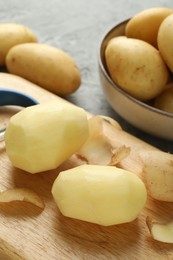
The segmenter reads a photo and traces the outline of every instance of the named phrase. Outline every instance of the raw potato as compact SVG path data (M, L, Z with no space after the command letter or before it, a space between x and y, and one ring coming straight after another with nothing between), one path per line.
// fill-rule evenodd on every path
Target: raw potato
M158 34L158 47L161 54L164 60L171 71L172 73L173 71L173 47L172 49L173 43L173 13L166 18L165 19L162 23L159 29Z
M127 37L139 39L143 40L149 43L155 47L157 47L157 36L160 25L165 18L169 15L173 13L173 9L161 7L155 7L157 8L152 8L146 9L132 17L127 24L125 30L125 34Z
M79 88L81 82L79 69L71 57L60 49L45 44L33 43L26 44L22 44L14 47L8 52L6 59L6 64L7 68L10 73L15 74L41 86L42 87L56 94L61 96L73 93L75 91Z
M79 108L62 100L58 100L44 103L26 108L13 116L11 118L5 134L5 139L6 151L11 161L15 167L22 169L31 173L35 173L53 169L57 167L80 148L80 147L86 140L88 136L88 121L86 112L81 108Z
M140 154L142 160L144 164L143 170L143 174L146 184L146 185L151 196L155 199L162 201L173 202L173 155L165 152L164 153L163 151L161 156L160 151L147 151L149 152L144 152Z
M173 113L173 87L168 89L167 89L162 93L155 99L154 106L159 109L170 113Z
M121 88L134 97L142 101L146 101L154 98L161 93L164 89L169 77L169 73L167 68L160 55L157 49L145 42L137 39L130 39L124 36L119 36L110 40L106 48L105 55L107 67L111 77L115 83L117 83Z
M0 23L0 66L1 66L5 65L5 59L8 52L11 48L17 45L22 43L37 42L37 38L35 34L27 27L23 25L14 23Z
M134 221L144 206L146 201L147 195L146 189L143 183L137 175L114 166L83 165L72 169L61 172L55 181L52 188L52 192L54 199L63 215L69 217L105 226L107 226Z

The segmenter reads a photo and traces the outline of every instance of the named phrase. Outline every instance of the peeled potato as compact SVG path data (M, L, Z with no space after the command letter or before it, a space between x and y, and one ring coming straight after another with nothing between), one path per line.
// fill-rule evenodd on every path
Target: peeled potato
M159 109L170 113L173 113L173 87L172 87L168 89L167 89L162 93L155 99L154 106Z
M20 24L12 23L0 23L0 66L5 65L5 58L9 50L13 47L17 45L22 43L33 42L37 42L37 38L35 34L32 31L32 30L25 26Z
M160 26L158 33L158 39L157 37L158 43L158 47L161 54L164 60L171 71L172 73L173 71L173 47L172 49L173 43L173 13L166 18L165 19Z
M107 226L134 221L145 204L147 195L146 189L143 183L137 175L114 166L82 165L69 170L64 171L59 174L52 187L52 192L54 199L63 215L69 217L105 226Z
M113 38L109 41L105 51L105 55L108 71L110 75L114 82L118 84L121 88L134 97L142 101L146 101L154 98L161 93L164 89L167 82L169 78L169 73L167 68L164 62L157 49L145 42L137 39L131 39L124 36L119 36Z
M156 8L152 8L146 9L138 13L133 17L130 19L126 26L125 30L125 34L127 37L140 39L145 41L149 43L155 47L157 47L157 36L159 28L160 25L165 18L169 15L173 13L173 9L162 7L154 7Z
M61 50L52 46L44 44L34 43L30 43L26 44L22 44L14 47L8 52L6 59L6 64L7 68L10 73L15 74L41 86L42 87L56 94L61 96L73 93L75 91L79 88L81 82L79 69L74 61L68 54Z
M88 125L87 114L83 109L70 104L62 100L58 100L44 103L26 108L18 113L11 117L10 121L5 133L5 139L6 151L13 165L16 167L31 173L35 173L53 169L57 167L77 151L86 140L88 136Z

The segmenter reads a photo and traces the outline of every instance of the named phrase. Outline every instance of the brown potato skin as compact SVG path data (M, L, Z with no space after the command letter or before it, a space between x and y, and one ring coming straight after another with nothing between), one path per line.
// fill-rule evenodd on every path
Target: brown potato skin
M145 41L149 43L155 47L157 47L157 36L159 28L163 20L169 15L173 13L173 9L160 7L155 7L157 8L152 8L146 9L132 17L127 24L125 30L125 34L127 37L140 39Z
M108 43L105 52L105 56L107 68L110 75L113 81L124 90L129 94L139 100L144 101L148 101L154 98L158 95L164 90L169 78L169 72L158 50L151 45L141 40L136 39L128 38L124 36L119 36L111 39Z
M58 95L62 96L70 94L77 90L79 87L81 82L79 69L73 60L68 54L57 48L49 45L37 43L28 43L24 44L21 44L14 47L9 51L6 60L6 64L7 68L10 73L15 74L24 78Z
M158 39L157 37L158 43L158 48L164 60L171 72L173 72L173 47L172 49L173 43L173 14L172 14L165 18L165 19L162 23L159 29L158 34Z
M173 113L173 83L172 86L167 89L162 93L155 99L154 106L159 109L170 113Z
M5 58L9 50L13 47L19 44L30 42L36 42L38 41L36 36L32 31L31 29L23 25L14 23L1 23L0 26L0 66L4 66L5 64Z

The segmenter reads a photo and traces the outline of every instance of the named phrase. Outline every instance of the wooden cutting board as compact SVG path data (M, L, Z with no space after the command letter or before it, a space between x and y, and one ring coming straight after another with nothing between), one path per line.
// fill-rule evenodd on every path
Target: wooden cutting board
M141 212L136 220L131 223L106 227L101 226L69 218L62 216L54 202L51 193L51 188L54 181L60 171L76 166L78 163L73 157L67 161L57 169L52 171L32 175L21 170L14 168L6 155L4 142L0 142L0 191L15 187L24 187L29 188L37 192L43 199L46 205L43 211L28 203L15 203L0 205L0 260L16 260L20 259L31 260L68 260L87 260L136 259L140 260L147 259L173 259L173 245L154 241L150 236L146 223L146 217L148 216L167 221L171 220L173 213L173 203L159 202L151 199L149 196L145 207ZM114 129L107 124L105 124L104 128L107 133L118 146L124 144L131 147L131 154L122 162L121 166L135 172L140 175L142 171L142 166L139 155L141 151L157 149L149 145L125 132L118 127ZM0 73L0 88L12 89L19 90L30 95L35 98L40 102L44 102L49 100L60 99L57 96L29 82L18 77L3 73ZM10 116L13 111L1 108L0 119L1 125Z

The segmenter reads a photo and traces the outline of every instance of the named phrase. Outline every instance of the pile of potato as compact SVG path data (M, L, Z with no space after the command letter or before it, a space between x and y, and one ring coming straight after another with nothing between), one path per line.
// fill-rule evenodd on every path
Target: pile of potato
M125 27L124 35L118 36L111 39L108 43L105 51L105 55L108 71L113 81L128 93L139 100L146 102L152 100L155 107L168 112L173 113L173 86L171 82L171 78L173 71L173 9L165 8L149 8L137 14L128 21Z
M116 167L117 162L128 155L124 146L117 147L113 146L111 140L103 132L103 121L105 120L100 117L95 117L88 119L87 112L82 109L71 104L62 99L59 100L46 102L33 106L27 107L11 117L5 133L5 140L6 152L14 167L18 168L32 174L35 174L55 169L72 156L78 155L82 165L63 171L58 175L52 186L52 194L55 201L62 214L66 216L106 226L129 222L133 221L144 207L147 199L147 190L144 183L135 173ZM15 192L10 190L10 192L1 195L0 201L9 201L9 196ZM22 199L28 197L28 191L21 190L19 198ZM38 202L39 207L44 208L43 203ZM33 192L29 197L33 198ZM33 199L28 200L33 202Z
M35 34L27 27L23 25L14 23L0 23L0 66L6 66L8 71L13 74L20 76L32 82L37 84L46 89L58 95L62 96L73 93L75 91L79 88L81 81L79 69L74 61L68 54L61 50L55 47L45 44L39 43Z
M57 177L52 188L52 195L59 208L63 215L74 218L106 226L130 222L137 218L138 215L145 205L147 198L147 191L144 183L137 175L129 171L117 168L115 164L129 154L130 149L124 146L119 148L113 147L109 140L103 133L102 118L89 119L86 111L71 104L62 99L58 99L60 100L47 102L25 108L11 117L5 133L5 144L6 152L13 166L26 172L34 174L55 169L73 155L81 159L83 165L61 172ZM61 50L54 47L43 44L37 42L37 38L31 30L23 25L15 24L0 24L0 66L5 65L10 73L15 74L41 86L59 95L69 94L75 91L80 85L80 73L75 63L70 56ZM0 203L8 202L17 200L28 201L43 209L44 203L33 191L24 189L10 189L0 194Z

